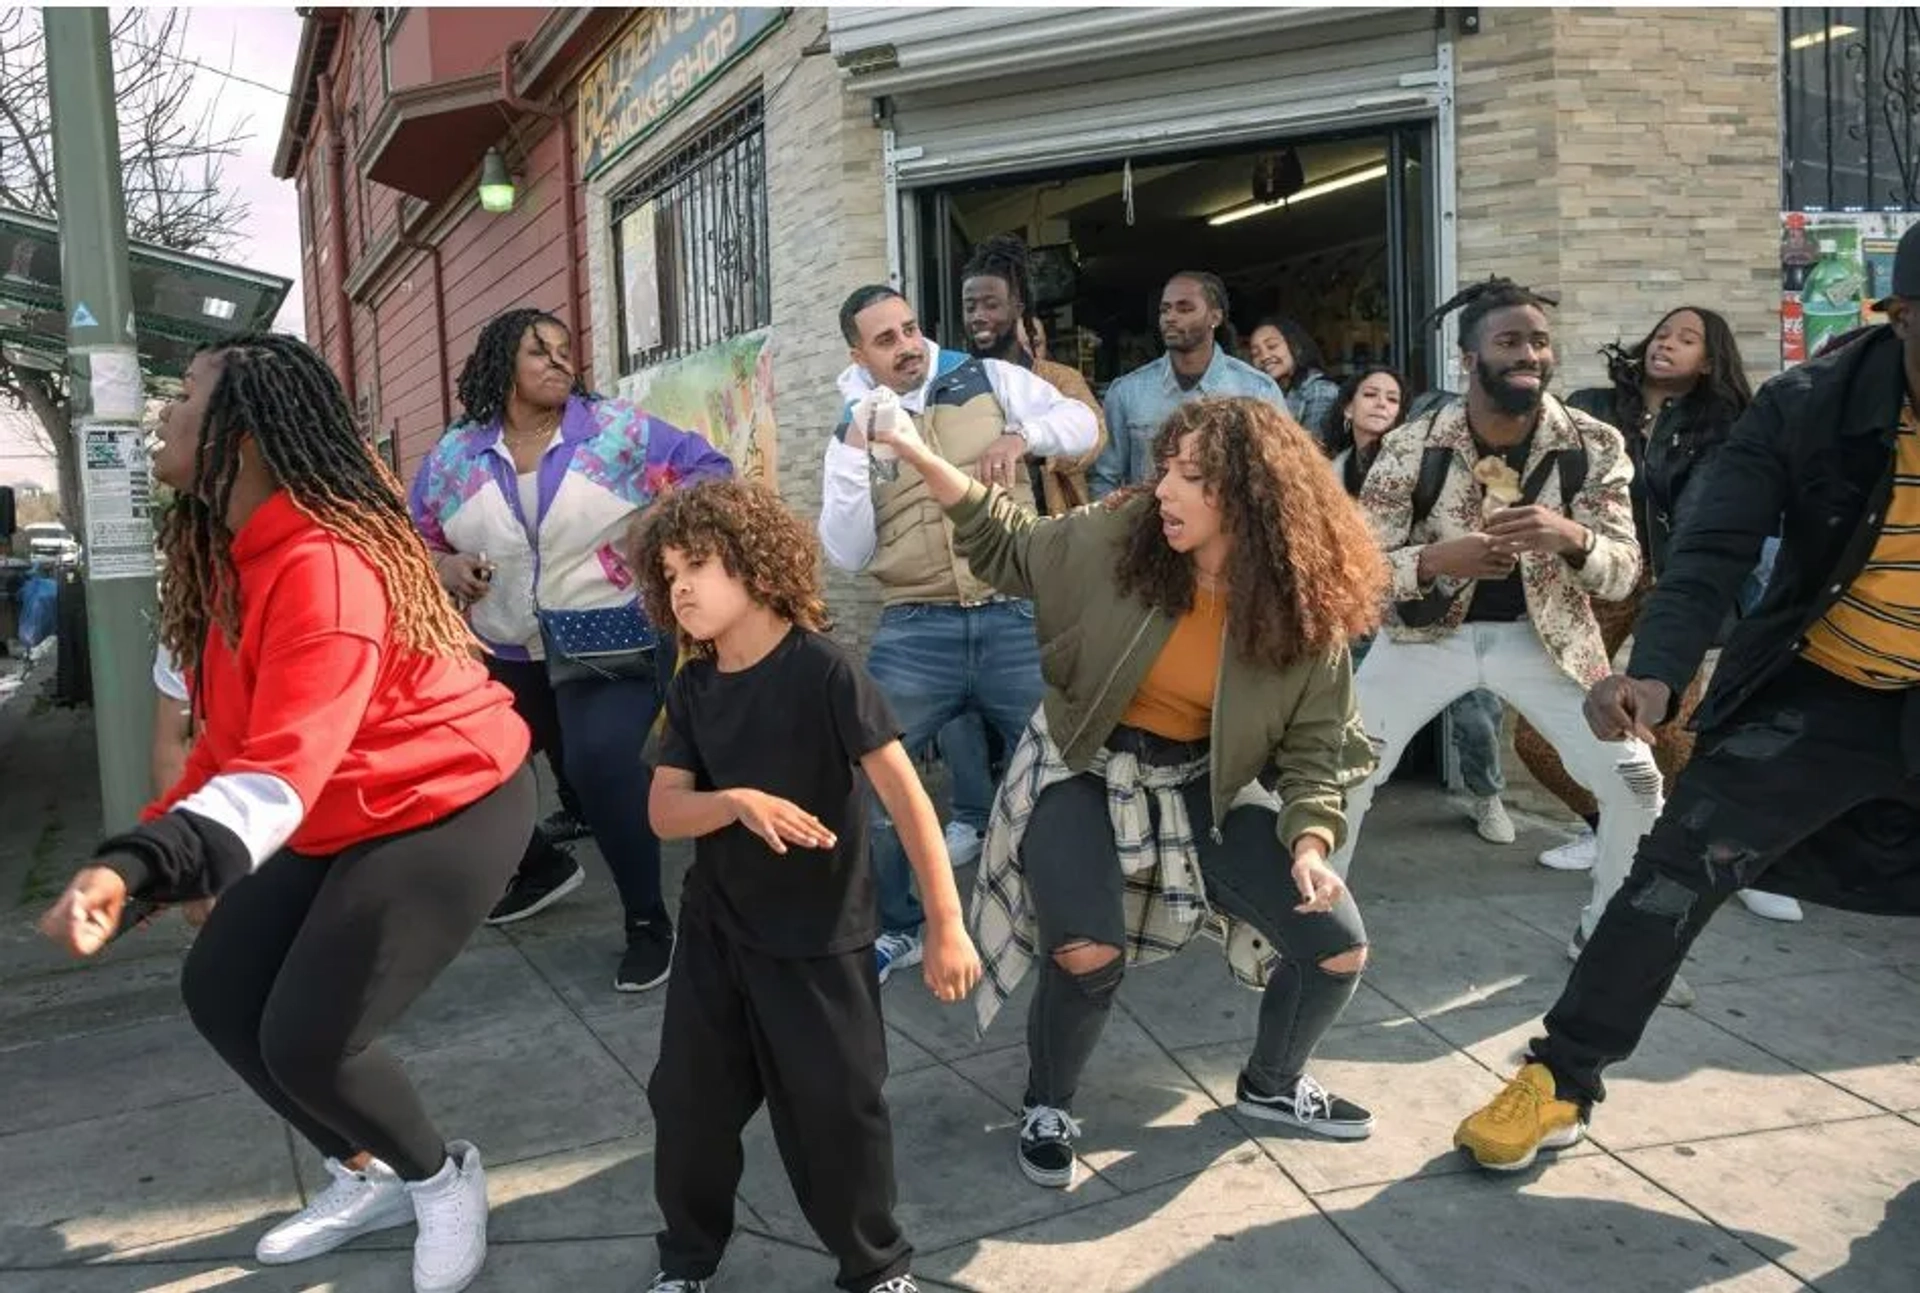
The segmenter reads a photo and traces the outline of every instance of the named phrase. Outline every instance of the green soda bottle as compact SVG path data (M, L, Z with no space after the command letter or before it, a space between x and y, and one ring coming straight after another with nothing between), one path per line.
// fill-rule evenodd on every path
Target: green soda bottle
M1820 258L1809 272L1801 293L1801 304L1804 317L1805 351L1808 358L1816 356L1825 343L1860 326L1863 277L1858 266L1839 257L1835 240L1823 239L1819 242Z

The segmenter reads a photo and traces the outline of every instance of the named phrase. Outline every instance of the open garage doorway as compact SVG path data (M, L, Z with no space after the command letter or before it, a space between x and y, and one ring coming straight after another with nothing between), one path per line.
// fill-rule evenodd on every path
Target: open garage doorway
M1155 314L1165 279L1183 269L1213 271L1228 284L1233 322L1242 338L1264 315L1291 315L1314 337L1335 380L1368 363L1387 362L1406 372L1415 391L1437 382L1430 335L1418 325L1433 303L1431 125L1425 122L1177 156L1152 156L911 191L909 249L921 318L947 345L962 346L958 274L973 246L993 234L1019 234L1035 252L1035 292L1052 359L1078 368L1097 390L1160 353Z

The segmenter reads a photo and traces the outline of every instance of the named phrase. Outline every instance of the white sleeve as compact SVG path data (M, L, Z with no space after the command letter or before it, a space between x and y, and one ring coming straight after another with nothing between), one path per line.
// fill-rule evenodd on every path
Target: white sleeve
M877 544L876 522L871 491L868 456L864 449L855 449L836 438L829 441L825 455L821 511L816 528L827 558L836 568L851 572L863 571L871 561Z
M163 695L175 701L184 702L189 700L188 690L183 676L169 650L163 645L156 648L152 677L155 688Z
M1056 387L1024 368L989 358L982 363L996 397L1009 423L1018 425L1024 433L1031 453L1038 457L1081 457L1092 451L1098 440L1098 421L1090 407L1061 393Z

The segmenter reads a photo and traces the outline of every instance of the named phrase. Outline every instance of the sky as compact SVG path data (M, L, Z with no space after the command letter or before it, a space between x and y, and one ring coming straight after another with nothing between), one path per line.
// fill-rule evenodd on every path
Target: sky
M249 7L189 8L182 48L183 56L203 66L194 72L194 111L209 103L219 126L246 133L238 155L225 160L224 180L251 208L227 260L293 280L293 287L274 326L284 331L303 332L303 314L297 198L293 183L273 178L272 168L303 24L292 6L283 8ZM11 410L0 410L0 484L36 483L51 489L56 480L51 458L43 456L37 437Z

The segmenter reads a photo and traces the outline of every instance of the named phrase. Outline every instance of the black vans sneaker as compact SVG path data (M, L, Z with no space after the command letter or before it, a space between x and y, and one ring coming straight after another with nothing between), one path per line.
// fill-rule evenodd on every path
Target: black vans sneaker
M669 974L674 944L673 927L664 917L629 925L626 950L621 959L614 983L615 991L638 992L650 989L665 981Z
M577 889L584 882L584 870L566 849L556 847L547 850L556 863L538 870L515 873L505 894L495 906L485 922L491 926L503 926L531 917Z
M1247 1117L1283 1123L1329 1139L1354 1140L1368 1138L1373 1128L1373 1117L1369 1111L1347 1100L1330 1094L1312 1077L1302 1075L1289 1093L1277 1094L1261 1091L1243 1071L1236 1084L1236 1110Z
M1071 1142L1080 1134L1080 1126L1065 1110L1043 1105L1036 1105L1025 1108L1019 1139L1018 1155L1022 1172L1033 1183L1047 1188L1064 1189L1072 1185L1077 1158Z

